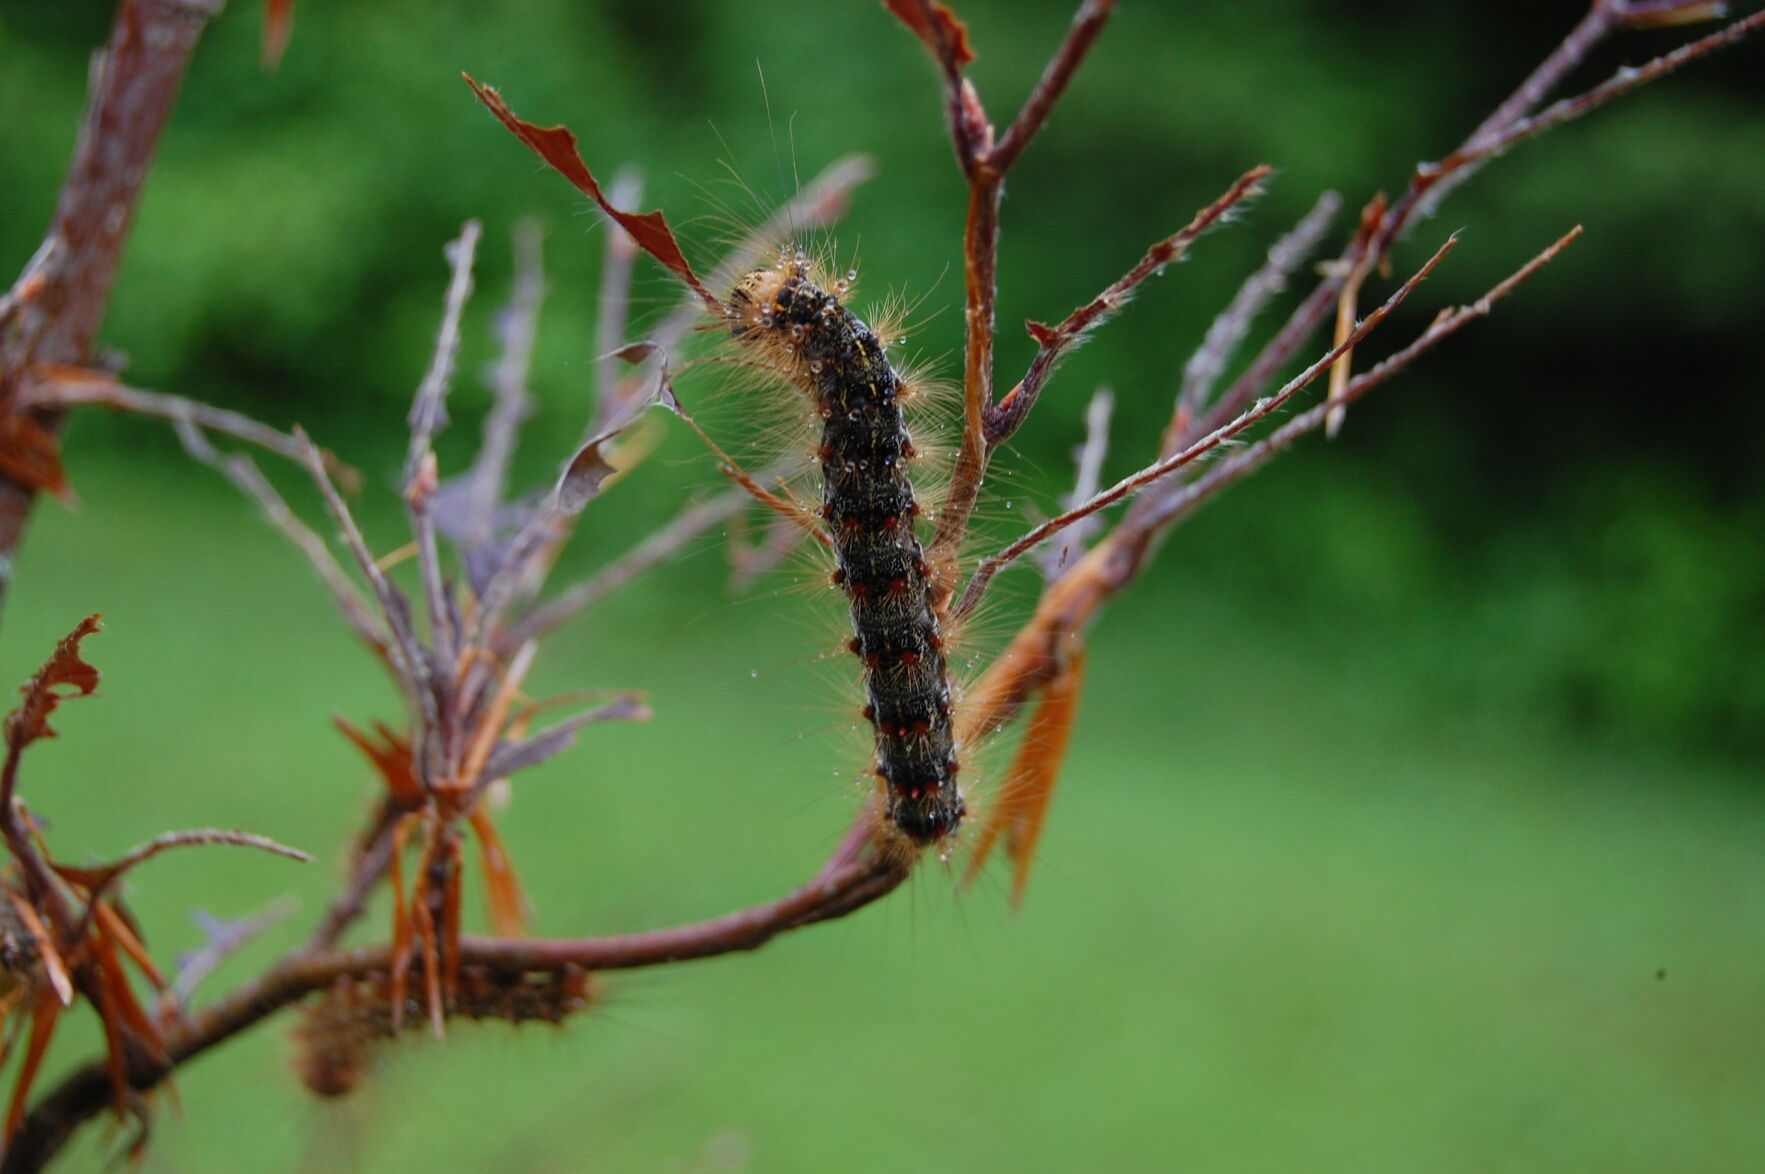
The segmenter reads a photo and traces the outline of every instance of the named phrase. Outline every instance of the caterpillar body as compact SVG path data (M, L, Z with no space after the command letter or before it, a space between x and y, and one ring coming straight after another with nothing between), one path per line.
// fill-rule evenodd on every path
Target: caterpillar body
M957 830L967 808L956 782L959 765L952 716L952 693L939 616L931 599L932 575L914 527L920 511L907 470L916 453L900 409L905 385L874 331L840 302L851 278L827 290L815 282L804 255L795 253L739 279L726 307L731 336L812 398L822 422L817 458L822 478L821 516L837 563L832 577L848 599L853 636L848 646L861 663L867 699L864 715L874 728L875 771L886 789L886 818L919 845L938 842Z

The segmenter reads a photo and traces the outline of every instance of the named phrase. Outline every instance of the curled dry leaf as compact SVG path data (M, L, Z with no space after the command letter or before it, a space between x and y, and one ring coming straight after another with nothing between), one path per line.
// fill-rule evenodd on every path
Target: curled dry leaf
M423 788L416 775L413 754L409 740L381 723L374 724L378 741L339 715L335 715L332 722L369 760L386 784L389 795L398 804L414 808L423 799Z
M266 0L261 54L263 67L267 70L274 70L284 54L291 36L294 0Z
M934 0L885 0L886 7L922 41L939 61L954 69L959 69L975 59L965 24L955 16L949 7Z
M45 663L21 690L25 697L23 703L6 718L5 736L8 747L16 752L38 738L57 736L48 724L49 716L64 698L76 696L88 696L94 692L99 682L98 670L81 658L81 641L100 630L100 615L94 614L85 618L63 639ZM62 686L70 686L76 692L66 693L57 691Z
M28 412L14 410L0 411L0 474L34 490L48 492L70 504L75 499L61 462L59 439Z
M703 285L687 261L661 212L634 214L619 209L610 202L577 151L575 135L562 125L543 129L518 118L493 87L482 85L469 75L462 75L477 97L509 129L545 161L591 199L630 236L634 242L681 279L713 312L721 312L721 302Z

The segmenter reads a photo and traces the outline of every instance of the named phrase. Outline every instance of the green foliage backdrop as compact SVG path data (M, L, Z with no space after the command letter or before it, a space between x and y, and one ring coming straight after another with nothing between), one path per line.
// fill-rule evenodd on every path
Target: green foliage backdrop
M883 907L751 957L628 980L598 1022L410 1048L363 1097L338 1108L307 1104L272 1028L191 1068L149 1168L455 1170L1737 1169L1760 1161L1765 791L1765 472L1758 321L1765 298L1765 51L1750 44L1496 162L1413 235L1408 262L1460 227L1466 241L1386 340L1418 330L1434 306L1471 298L1576 221L1588 236L1494 317L1352 413L1340 441L1309 445L1178 532L1151 575L1100 626L1092 686L1026 913L1013 920L991 888L956 898L935 868ZM162 148L103 337L129 356L129 380L306 426L366 472L371 503L396 476L400 419L430 345L445 276L439 248L471 216L489 228L449 452L460 454L485 400L472 380L508 277L506 228L526 214L547 226L550 278L526 471L537 480L581 427L602 231L576 196L483 114L457 75L492 81L527 118L569 123L603 172L626 162L708 253L724 207L770 202L839 153L866 151L880 166L839 235L861 249L868 288L923 296L914 346L935 360L959 345L961 188L943 138L931 66L876 4L545 2L305 4L281 70L259 72L256 7L238 3L210 30ZM1268 244L1328 186L1356 205L1456 143L1582 12L1571 0L1505 19L1474 3L1128 3L1014 180L1005 207L1001 320L1056 316L1093 293L1254 162L1282 169L1254 213L1212 236L1065 367L1017 444L1000 526L1062 489L1085 400L1104 381L1119 393L1113 472L1134 468L1204 327ZM153 424L81 416L67 442L80 510L43 507L8 608L0 671L19 680L81 613L106 612L104 698L70 713L24 784L65 848L103 856L168 825L248 825L326 855L353 828L370 783L326 718L392 716L396 705L289 553ZM718 912L792 883L844 824L852 744L816 733L848 699L813 659L825 631L787 581L731 605L712 542L554 644L540 683L650 688L658 723L598 733L523 789L505 829L549 930L621 929ZM0 4L0 269L23 265L49 216L107 5ZM336 880L327 868L194 854L143 870L134 899L160 947L190 944L192 907L236 916L292 884L312 910ZM981 84L999 111L1030 85L1070 14L1064 1L966 0ZM713 475L693 445L673 435L659 457L600 501L566 572L606 559ZM1585 80L1683 39L1672 31L1630 38ZM1001 370L1027 363L1031 344L1007 330ZM650 308L674 297L665 281L645 279Z

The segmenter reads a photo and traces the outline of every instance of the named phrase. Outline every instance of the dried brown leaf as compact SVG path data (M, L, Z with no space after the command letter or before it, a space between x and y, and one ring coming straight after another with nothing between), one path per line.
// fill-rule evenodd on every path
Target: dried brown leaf
M380 723L376 723L375 730L378 740L358 728L341 716L333 716L334 724L369 760L381 776L393 800L401 805L415 806L423 799L423 791L415 772L413 755L409 740Z
M482 85L470 76L462 74L478 99L510 130L545 161L591 199L630 235L634 242L681 279L712 311L721 313L722 305L693 272L661 211L638 214L623 211L612 205L578 153L576 136L563 125L542 129L517 117L493 87Z
M955 16L949 7L934 0L883 0L888 9L922 41L939 61L954 69L959 69L974 59L965 24Z
M273 71L278 65L287 47L292 31L294 0L266 0L261 55L263 68Z
M26 411L7 411L0 414L0 472L12 480L35 490L47 492L70 504L75 499L61 462L59 439Z
M20 688L26 699L5 721L5 736L8 747L16 752L38 738L57 736L47 723L51 712L66 698L93 694L99 682L98 670L82 659L80 645L85 638L100 630L100 615L94 614L83 619L70 634L62 639L53 653L27 684ZM75 692L57 692L60 686L70 686Z

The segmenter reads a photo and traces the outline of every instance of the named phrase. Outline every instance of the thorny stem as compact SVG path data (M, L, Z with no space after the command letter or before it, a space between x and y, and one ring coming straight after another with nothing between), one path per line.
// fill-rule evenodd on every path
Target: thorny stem
M95 73L93 90L41 256L47 257L36 296L17 309L18 333L0 346L0 400L9 401L14 374L36 364L86 365L101 322L139 196L148 174L159 135L170 112L192 52L208 20L218 13L223 0L123 0ZM34 488L0 475L0 606L4 602L18 550L36 497ZM45 413L41 420L52 432L59 427L59 413ZM0 410L11 410L11 402L0 402Z

